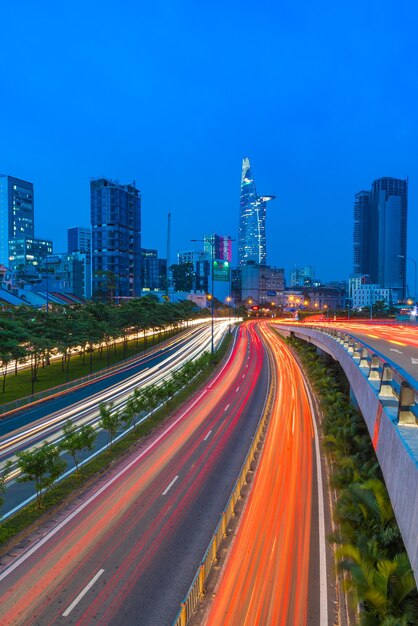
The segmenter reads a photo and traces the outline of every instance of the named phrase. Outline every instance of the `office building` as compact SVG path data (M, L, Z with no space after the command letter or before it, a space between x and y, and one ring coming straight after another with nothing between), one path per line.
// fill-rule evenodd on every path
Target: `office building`
M285 283L284 268L275 268L249 262L241 268L241 295L242 301L247 303L251 301L256 305L266 303L270 303L275 300L278 293L284 291Z
M22 237L9 240L9 259L7 264L10 269L15 270L18 268L30 265L38 267L47 256L52 253L53 249L52 241L26 237Z
M83 274L83 291L81 297L82 297L88 300L92 298L92 256L91 252L92 246L92 233L90 228L80 227L68 228L67 234L68 242L68 254L79 255L76 257L84 263Z
M74 227L68 229L67 233L68 245L68 253L79 252L84 254L91 255L91 239L92 237L90 228L80 227Z
M141 248L141 284L143 290L152 291L160 289L160 279L159 272L160 270L158 260L158 250Z
M389 177L383 177L373 182L371 191L362 191L355 195L354 210L354 231L353 235L354 273L358 275L369 275L371 283L377 285L384 289L390 289L394 301L405 298L406 292L407 224L407 209L408 181Z
M136 188L135 183L122 185L117 181L105 178L91 180L90 188L91 192L92 256L92 267L93 297L98 299L118 301L122 299L140 296L141 290L141 200L140 191Z
M291 270L290 275L290 287L307 286L312 286L315 276L315 272L313 266L305 266L303 267L295 267Z
M210 277L211 273L211 254L205 251L199 251L190 250L186 251L182 251L178 253L178 263L181 265L188 263L192 264L194 274L193 279L192 290L196 292L201 292L210 293L211 289L211 281Z
M204 235L203 239L204 241L204 250L211 258L212 254L212 250L214 253L214 259L226 261L231 264L232 260L232 238L229 236L222 236L215 234L210 234L208 235Z
M249 260L260 265L266 265L267 260L266 253L266 205L268 201L274 199L275 196L258 196L256 190L255 182L252 175L249 158L243 158L242 165L240 206L238 248L238 262L240 266L245 265Z
M15 178L11 176L0 174L0 263L9 266L9 241L16 239L22 240L23 238L34 239L34 189L32 183Z

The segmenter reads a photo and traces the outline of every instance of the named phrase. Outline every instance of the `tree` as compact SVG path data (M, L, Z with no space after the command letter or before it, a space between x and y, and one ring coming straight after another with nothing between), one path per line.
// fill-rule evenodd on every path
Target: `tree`
M80 470L79 466L78 453L85 449L92 450L97 434L93 427L87 424L78 429L76 425L72 424L70 420L68 420L63 429L64 436L59 445L60 449L68 453L73 458L77 476L80 476Z
M65 462L60 456L60 449L47 441L45 441L41 447L19 452L17 454L18 464L21 474L18 478L18 482L35 482L38 507L41 508L43 504L45 494L53 484L66 466Z
M193 264L189 262L184 263L171 265L170 270L172 274L172 278L174 285L175 291L181 291L188 292L192 290L193 286L194 277L195 277L194 271Z
M120 425L120 416L118 410L112 411L113 403L109 403L107 406L105 403L101 403L99 407L101 418L99 424L101 428L108 431L109 435L109 447L111 447L113 443L114 438Z
M133 396L131 396L128 400L120 416L121 421L125 424L126 428L130 428L132 425L136 426L135 422L135 418L137 414L135 396L135 391Z
M6 482L12 463L11 461L7 461L3 468L0 471L0 507L3 505L4 501L3 497L2 497L5 492L6 488Z

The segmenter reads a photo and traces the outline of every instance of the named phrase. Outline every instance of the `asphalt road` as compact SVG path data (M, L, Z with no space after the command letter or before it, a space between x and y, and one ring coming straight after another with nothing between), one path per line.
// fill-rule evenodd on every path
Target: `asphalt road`
M212 381L180 412L175 414L129 457L121 462L79 501L47 527L32 537L24 547L3 559L0 574L0 624L97 624L158 626L172 623L215 527L246 454L263 406L268 386L268 372L265 350L253 331L242 328L232 354L219 376Z
M325 519L320 454L316 454L314 420L311 403L304 382L302 373L290 350L262 321L259 325L264 341L272 357L273 370L277 385L268 431L249 497L215 591L213 600L204 620L205 626L327 626L330 603L327 591L327 560L325 540Z

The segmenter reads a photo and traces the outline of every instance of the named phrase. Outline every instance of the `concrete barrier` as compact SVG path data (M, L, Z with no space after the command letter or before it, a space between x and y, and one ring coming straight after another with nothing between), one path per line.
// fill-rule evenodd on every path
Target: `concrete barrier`
M415 580L418 584L418 410L417 402L418 383L395 363L366 344L348 334L334 330L280 325L274 324L275 329L284 336L293 336L309 342L329 354L340 363L349 381L351 389L364 418L379 462L389 495L414 574Z

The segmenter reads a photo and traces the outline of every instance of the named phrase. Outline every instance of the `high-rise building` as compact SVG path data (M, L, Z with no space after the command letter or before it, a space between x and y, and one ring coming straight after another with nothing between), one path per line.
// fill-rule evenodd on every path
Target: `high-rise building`
M93 297L118 301L122 298L139 297L141 290L141 200L140 191L136 188L135 183L122 185L117 181L104 178L92 180L90 185L91 193L92 255L92 267Z
M204 235L204 251L211 257L213 248L214 254L214 259L226 261L231 264L232 260L232 238L229 236L222 236L215 234L209 235Z
M0 174L0 263L9 266L9 241L16 239L22 240L23 238L34 239L34 192L33 183L27 182L11 176Z
M354 274L369 275L371 283L390 290L394 301L405 298L406 290L407 205L408 187L408 181L389 177L384 177L373 181L371 192L362 191L355 195L354 210Z
M157 250L141 248L141 253L142 257L141 264L141 285L143 290L148 290L152 291L160 288L158 254Z
M267 201L274 199L275 196L257 196L255 183L251 172L250 161L246 156L242 162L241 190L240 203L239 231L238 250L238 261L239 265L245 265L248 261L252 261L257 264L266 265L266 233L265 229L266 215L266 205Z
M80 296L88 300L91 299L92 295L92 233L91 228L79 227L68 228L67 234L68 238L68 254L78 255L79 260L81 260L83 264L83 292Z
M372 230L371 217L371 191L361 191L355 194L354 209L354 227L353 234L354 256L354 274L370 275L372 254L371 245L371 234Z
M91 239L92 237L90 228L80 227L74 227L68 229L67 233L68 237L68 253L79 252L84 254L91 255Z

